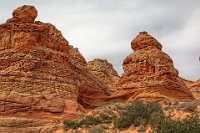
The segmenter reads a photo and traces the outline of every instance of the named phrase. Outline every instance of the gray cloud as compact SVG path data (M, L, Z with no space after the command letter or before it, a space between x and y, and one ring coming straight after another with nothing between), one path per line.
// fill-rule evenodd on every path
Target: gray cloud
M200 55L200 41L199 37L200 31L200 0L168 0L164 1L158 0L86 0L42 0L38 1L34 0L22 0L18 1L14 0L1 0L0 5L1 12L0 13L0 22L2 23L6 21L6 19L11 17L12 10L19 6L26 4L35 5L39 12L38 20L45 22L52 22L57 28L61 30L63 34L70 43L79 49L86 59L90 60L94 58L107 58L121 74L122 70L122 62L125 57L132 52L130 45L131 40L141 31L147 31L162 43L164 51L170 55L174 61L174 65L179 71L181 76L193 80L200 78L200 70L198 58Z

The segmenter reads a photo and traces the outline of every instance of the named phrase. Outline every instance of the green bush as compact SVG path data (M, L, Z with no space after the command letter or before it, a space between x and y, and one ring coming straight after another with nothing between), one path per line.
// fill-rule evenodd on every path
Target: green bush
M126 101L124 100L117 99L115 100L111 100L103 103L98 107L96 108L104 108L106 106L112 105L118 103L122 103Z
M114 121L114 124L115 128L126 128L130 126L131 125L137 126L141 125L145 125L149 123L151 119L152 123L156 123L153 121L157 121L152 118L151 115L156 113L156 115L160 116L155 118L157 119L160 118L160 119L163 118L164 114L162 108L158 103L152 102L146 104L140 101L136 101L131 104L132 105L127 106L119 118Z
M134 122L132 122L132 118L128 118L127 116L123 117L125 118L121 117L120 118L115 120L114 123L114 127L117 128L126 128L130 126L132 126L130 125Z
M144 130L142 128L138 131L144 132L145 128L146 125L150 125L154 133L200 133L200 125L199 120L197 115L193 115L185 119L181 120L173 120L167 116L167 119L164 115L161 105L157 103L153 102L146 103L139 101L135 101L135 102L128 104L122 108L119 109L121 110L114 110L117 111L119 115L118 119L116 115L112 112L113 113L106 113L106 111L105 111L94 117L95 116L85 116L80 119L76 121L64 121L64 130L66 131L69 129L76 129L83 126L90 127L92 124L94 128L91 128L90 132L92 132L96 131L97 133L101 133L103 129L102 127L98 127L99 125L100 124L105 123L103 124L113 123L115 128L116 129L127 128L131 126L132 125L136 127L140 127L144 127ZM189 107L184 105L183 103L182 108Z
M142 119L146 113L143 113L145 109L145 105L144 103L139 101L136 101L134 102L130 105L125 107L123 112L122 112L120 117L114 121L114 124L115 128L126 128L132 125L135 125L136 126L140 124L142 120Z
M88 132L89 133L103 133L103 128L99 126L96 127L96 126L92 127L91 127Z
M108 115L104 114L100 114L99 117L99 118L102 124L103 123L112 123L112 121L114 118Z
M87 126L93 125L97 125L103 123L112 123L112 122L114 118L111 116L105 114L101 114L97 117L90 116L86 116L79 121L71 121L67 120L63 122L64 126L64 131L66 131L70 129L76 129L84 125Z
M100 123L101 122L98 116L97 118L92 116L87 116L79 122L81 123L79 124L84 125L96 125Z
M194 102L189 102L187 103L183 103L182 105L184 109L184 111L189 112L194 112L198 105Z
M192 116L190 117L189 117L183 120L173 120L169 118L165 118L158 126L156 130L157 133L200 133L200 127L199 120L197 116Z
M157 127L163 120L165 118L163 113L157 112L153 112L150 117L149 122L150 126L155 129L157 128Z
M141 126L137 131L140 133L145 133L146 129L144 126Z
M87 126L92 125L96 125L100 123L101 122L98 116L97 118L90 116L86 116L86 117L82 119L82 120L78 122L79 121L76 122L67 120L63 122L64 126L64 131L66 131L70 129L76 129L82 126L83 125Z
M64 131L67 131L69 129L75 129L81 126L81 124L79 123L77 123L73 121L66 120L63 122L64 126Z
M146 104L146 108L149 115L150 114L155 112L159 113L163 113L163 111L161 105L155 102L150 102Z

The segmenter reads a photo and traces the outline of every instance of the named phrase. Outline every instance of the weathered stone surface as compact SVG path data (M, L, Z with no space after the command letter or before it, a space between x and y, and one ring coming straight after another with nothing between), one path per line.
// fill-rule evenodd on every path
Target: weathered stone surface
M102 97L105 98L108 91L102 83L86 69L87 63L84 58L79 52L78 49L74 48L68 44L67 40L63 37L60 31L55 28L52 24L39 22L39 21L34 22L35 18L37 15L37 10L32 6L23 6L16 9L13 13L13 17L4 24L0 25L0 115L7 116L29 117L43 119L54 119L61 120L71 118L80 114L84 107L89 108L95 107L103 101Z
M59 122L55 120L50 120L34 119L30 118L14 117L4 117L0 116L0 132L3 133L31 133L29 132L36 133L55 133L58 128L61 128L61 126Z
M131 41L131 48L136 51L141 50L145 50L152 49L156 48L160 50L162 49L162 45L156 40L146 32L140 32L140 34L135 38Z
M28 23L33 23L38 14L37 15L37 11L35 7L33 6L25 5L23 6L18 8L14 10L12 14L13 16L14 17L10 19L6 22L8 23L15 22L19 23L20 22L24 22L26 23L30 22Z
M125 58L123 65L124 72L121 78L118 76L117 72L113 69L112 65L105 60L96 59L87 63L85 59L78 50L69 44L58 29L50 23L46 23L35 21L37 14L37 10L32 6L25 5L14 10L13 17L4 24L0 24L0 132L31 132L52 133L61 128L60 124L63 120L75 118L88 109L94 108L103 102L112 99L121 99L135 100L139 99L146 100L175 100L182 101L195 99L188 90L184 82L186 82L178 76L178 72L173 66L173 62L169 56L162 51L162 47L160 43L146 32L141 32L131 43L131 48L136 51ZM200 80L194 83L187 81L187 84L197 100L199 97L199 85ZM113 92L110 97L110 92Z
M187 87L194 83L194 81L188 80L184 78L180 77L186 85Z
M132 49L136 51L125 58L123 65L124 72L122 76L118 85L118 91L115 95L115 97L121 97L125 99L132 99L137 100L135 99L154 100L166 100L164 99L173 100L192 100L194 99L191 93L187 89L185 84L182 79L178 77L178 72L173 66L173 62L171 58L165 53L161 49L162 47L160 43L146 32L141 32L131 43Z
M113 64L111 64L106 60L99 59L95 59L93 60L88 62L87 65L87 70L91 72L94 75L101 81L107 85L108 89L109 87L110 92L115 92L116 90L116 86L115 86L117 82L118 82L120 78L116 71L114 69L112 65Z
M70 53L69 59L72 64L78 67L86 67L87 63L85 59L80 53L78 50L78 48L73 48L73 46L69 45L70 49L69 47L69 55Z
M200 97L200 79L194 82L188 82L190 83L187 82L186 84L189 89L195 98L196 99L198 99L199 101Z

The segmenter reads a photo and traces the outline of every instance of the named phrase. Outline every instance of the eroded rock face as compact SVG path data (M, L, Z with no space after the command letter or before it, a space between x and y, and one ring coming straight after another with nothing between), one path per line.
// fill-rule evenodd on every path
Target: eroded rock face
M36 8L33 6L25 5L21 7L19 7L13 11L12 16L13 14L13 18L10 19L6 22L9 23L22 22L29 23L27 22L33 23L38 14Z
M108 89L109 87L110 92L115 92L116 90L116 86L115 86L117 82L118 82L120 78L118 74L114 69L112 65L113 64L111 64L106 60L99 59L95 59L93 60L88 62L87 65L87 69L101 81L107 85Z
M32 132L33 133L55 133L59 127L60 129L61 127L61 126L59 122L55 120L37 119L28 118L16 117L4 117L0 116L0 132L3 133L28 133Z
M78 50L78 48L73 48L73 46L69 45L69 55L70 53L69 61L74 65L78 67L86 67L87 63L85 59L80 53Z
M198 99L199 101L200 97L200 79L196 81L186 85L188 86L188 87L191 92L195 98L196 99Z
M134 99L161 100L165 99L174 100L193 100L193 97L186 87L182 79L178 77L178 71L173 67L173 63L170 57L161 50L162 48L161 44L145 32L140 33L132 42L131 46L135 52L126 57L123 64L124 73L120 79L117 73L113 68L112 65L105 60L97 59L87 63L85 59L78 50L69 44L58 29L50 23L46 23L35 21L37 14L37 10L32 6L25 5L14 10L12 18L7 20L5 24L0 25L0 132L37 132L46 133L55 132L60 126L60 122L67 119L71 119L81 114L87 108L92 108L97 106L104 101L115 98ZM191 88L199 85L199 81L195 84L191 84ZM110 97L110 91L115 93Z
M80 114L83 106L88 108L95 107L103 101L100 97L107 97L106 92L108 91L101 82L86 69L86 62L83 56L79 53L78 49L74 48L68 44L67 40L63 37L60 31L56 29L56 27L51 24L34 21L37 15L37 10L32 6L22 6L13 11L13 18L9 19L5 24L0 25L0 115L15 116L19 117L26 116L24 117L38 118L63 119L67 119Z
M185 84L182 79L178 77L178 72L173 66L173 60L165 53L161 51L162 47L160 43L146 32L141 32L131 43L132 49L136 51L125 58L123 65L124 72L119 83L118 92L114 95L122 97L126 99L135 99L154 100L152 99L158 100L162 100L166 99L171 100L192 100L194 99L190 92L187 89Z

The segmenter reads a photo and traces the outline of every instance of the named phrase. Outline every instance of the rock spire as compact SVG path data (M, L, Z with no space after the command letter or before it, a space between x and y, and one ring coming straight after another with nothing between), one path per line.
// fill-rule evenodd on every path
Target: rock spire
M162 51L162 46L159 42L146 32L140 32L138 36L131 41L131 46L134 52L127 56L123 62L123 66L124 72L119 82L118 87L118 92L114 95L124 97L125 99L129 99L160 100L165 100L163 99L172 100L186 100L186 99L190 100L194 99L192 95L188 90L185 84L182 80L178 75L178 70L174 68L172 59L168 55Z

